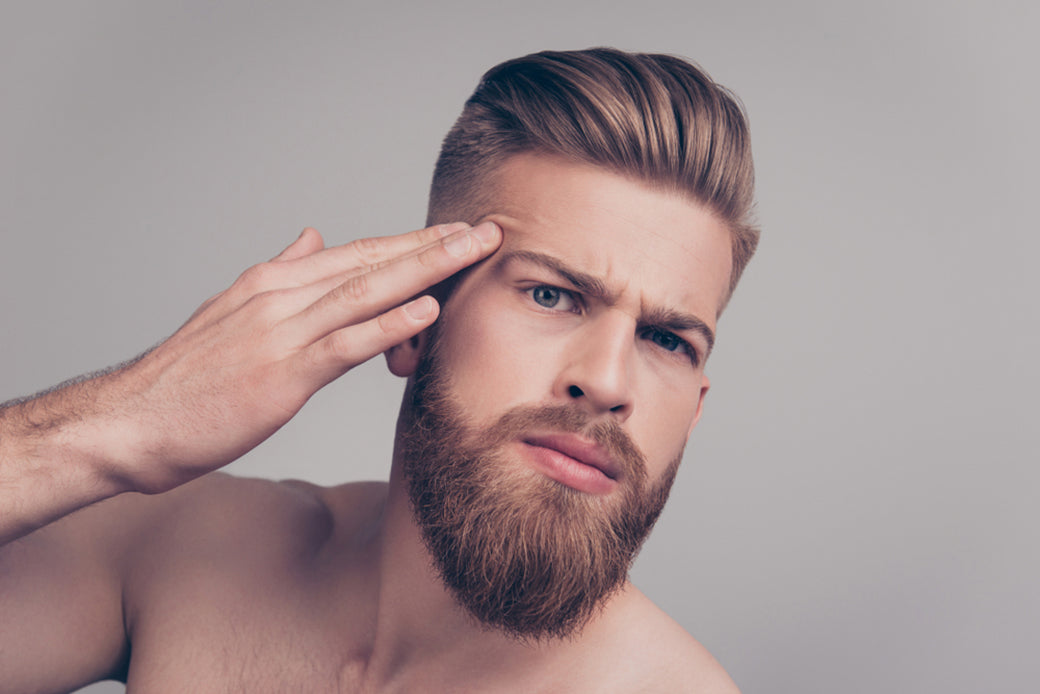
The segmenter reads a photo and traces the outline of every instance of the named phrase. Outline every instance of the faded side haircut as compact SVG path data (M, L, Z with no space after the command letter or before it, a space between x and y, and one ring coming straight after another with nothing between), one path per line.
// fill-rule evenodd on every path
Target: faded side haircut
M545 51L505 62L487 71L444 141L432 181L427 224L462 220L473 223L486 210L495 172L508 157L525 152L545 153L604 168L657 188L683 195L717 215L731 229L733 266L726 303L757 245L759 234L751 219L754 177L748 126L742 106L732 94L691 63L668 55L627 53L606 47L577 51Z

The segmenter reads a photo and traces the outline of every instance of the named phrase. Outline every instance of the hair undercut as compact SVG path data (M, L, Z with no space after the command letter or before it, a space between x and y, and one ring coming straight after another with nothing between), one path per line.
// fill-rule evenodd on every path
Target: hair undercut
M527 152L544 153L598 166L660 189L682 194L717 215L731 229L733 266L725 306L758 243L759 231L752 222L754 176L747 119L738 100L699 68L682 59L662 54L634 54L605 47L578 51L545 51L505 62L487 71L444 141L433 176L427 224L461 220L473 222L487 210L496 171L508 157Z

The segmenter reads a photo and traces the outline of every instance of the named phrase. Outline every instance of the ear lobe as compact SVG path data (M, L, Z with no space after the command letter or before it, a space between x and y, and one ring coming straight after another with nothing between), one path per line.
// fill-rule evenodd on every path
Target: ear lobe
M384 354L389 371L396 376L403 377L409 377L414 373L427 343L427 331L424 330L405 341L386 350Z

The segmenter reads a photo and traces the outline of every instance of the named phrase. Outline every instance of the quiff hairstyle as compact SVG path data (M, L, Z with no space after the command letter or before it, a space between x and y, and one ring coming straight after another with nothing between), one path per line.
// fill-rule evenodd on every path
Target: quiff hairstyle
M496 171L510 156L529 152L549 154L600 167L660 189L682 194L716 214L731 230L733 267L724 306L757 245L759 234L751 219L754 177L748 126L742 106L730 92L689 62L668 55L626 53L608 47L576 51L545 51L505 62L487 71L444 141L433 176L427 220L429 225L462 219L472 223L487 210Z

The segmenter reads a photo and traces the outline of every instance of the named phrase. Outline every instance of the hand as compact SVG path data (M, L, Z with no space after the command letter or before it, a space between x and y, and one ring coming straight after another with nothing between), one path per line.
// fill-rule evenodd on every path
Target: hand
M106 376L96 387L97 413L104 413L97 437L116 437L100 443L100 450L121 452L106 459L107 473L133 490L157 494L227 464L262 442L290 419L316 391L355 366L416 335L435 321L440 307L430 295L409 299L497 249L502 231L492 223L472 228L464 224L437 226L398 236L358 241L326 250L320 235L310 228L273 260L248 269L230 288L205 302L174 335L131 366Z

